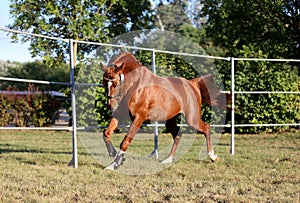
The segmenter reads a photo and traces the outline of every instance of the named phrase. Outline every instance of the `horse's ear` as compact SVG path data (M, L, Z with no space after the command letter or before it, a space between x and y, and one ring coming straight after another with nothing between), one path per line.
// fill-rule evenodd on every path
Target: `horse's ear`
M124 67L124 62L119 66L118 67L115 71L117 73L122 71Z
M107 69L107 68L104 64L100 63L100 65L101 69L105 72Z

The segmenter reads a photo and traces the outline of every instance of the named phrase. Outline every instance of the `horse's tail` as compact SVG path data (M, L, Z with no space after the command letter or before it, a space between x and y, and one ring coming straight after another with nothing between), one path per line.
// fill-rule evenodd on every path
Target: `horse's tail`
M204 102L211 106L220 108L221 109L225 109L228 111L232 110L231 109L231 93L224 93L220 91L217 87L215 83L212 75L204 75L204 76L190 80L193 84L195 86L200 90L201 96Z

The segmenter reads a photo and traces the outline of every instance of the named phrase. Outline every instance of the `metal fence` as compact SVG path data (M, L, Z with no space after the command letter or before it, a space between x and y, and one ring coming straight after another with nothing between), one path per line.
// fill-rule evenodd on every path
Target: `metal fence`
M0 77L0 80L23 82L35 83L44 84L53 84L66 85L71 87L71 94L72 120L72 127L48 128L24 128L0 127L0 130L16 129L20 129L53 130L72 130L73 155L69 165L73 165L76 169L78 167L77 144L77 131L78 129L76 123L76 99L75 90L76 86L81 84L75 84L74 69L73 48L73 43L82 43L103 46L131 49L148 51L152 52L152 71L156 74L155 53L165 53L174 55L185 56L208 58L213 59L225 60L231 63L231 91L222 91L225 92L230 92L232 96L231 124L223 125L216 125L215 127L231 127L231 148L230 150L231 154L235 154L235 143L234 139L235 131L235 127L265 126L300 126L300 123L278 124L242 124L236 123L235 116L235 98L237 94L300 94L299 91L288 92L270 91L235 91L235 61L263 61L286 62L295 62L299 63L300 61L299 59L272 59L250 58L244 58L222 57L202 55L176 52L146 48L142 47L128 46L114 44L89 42L70 39L64 39L35 34L0 28L0 30L7 32L11 32L19 34L28 35L35 37L38 37L62 41L69 44L70 62L70 83L53 82L49 81L31 80L16 78ZM156 122L147 126L154 127L154 145L157 150L157 143L158 129L161 125ZM84 84L87 85L96 85L94 84Z

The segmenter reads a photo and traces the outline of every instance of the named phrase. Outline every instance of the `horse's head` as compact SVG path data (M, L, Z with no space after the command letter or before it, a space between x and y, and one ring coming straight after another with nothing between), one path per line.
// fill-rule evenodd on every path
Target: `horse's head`
M105 90L106 95L108 100L108 107L112 109L114 109L118 106L115 105L118 105L121 95L121 85L124 80L123 67L124 64L122 64L119 68L118 66L114 64L110 64L106 65L101 64L101 67L104 72L103 77L103 83Z
M101 64L101 67L104 72L103 77L103 83L107 97L108 101L108 104L110 108L115 109L120 101L122 95L121 94L121 89L122 83L129 72L141 66L141 65L131 53L127 52L123 53L122 53L116 57L112 58L108 64L106 65Z

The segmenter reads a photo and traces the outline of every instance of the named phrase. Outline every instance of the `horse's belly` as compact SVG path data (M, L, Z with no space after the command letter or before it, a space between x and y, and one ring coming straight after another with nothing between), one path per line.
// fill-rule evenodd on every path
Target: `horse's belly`
M180 106L177 101L171 100L172 101L168 100L165 99L165 100L158 103L153 104L150 109L148 119L151 120L160 121L164 121L169 119L175 116L181 112L181 110Z

